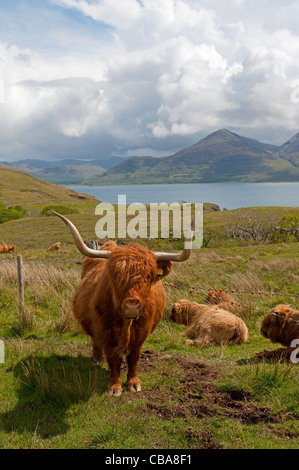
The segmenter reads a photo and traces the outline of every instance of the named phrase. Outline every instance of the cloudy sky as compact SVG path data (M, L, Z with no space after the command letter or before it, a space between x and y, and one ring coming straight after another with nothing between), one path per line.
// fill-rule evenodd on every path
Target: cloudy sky
M70 157L88 159L113 155L168 155L196 142L218 128L226 128L245 136L255 138L267 143L282 144L299 131L299 0L16 0L4 1L0 3L0 159L9 161L27 158L57 159Z

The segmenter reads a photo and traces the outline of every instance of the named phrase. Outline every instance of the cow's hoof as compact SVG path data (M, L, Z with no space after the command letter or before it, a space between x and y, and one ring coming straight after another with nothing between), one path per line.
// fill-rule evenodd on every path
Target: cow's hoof
M187 345L193 345L194 343L194 341L189 339L187 340L186 340L183 342Z
M273 352L269 350L263 350L265 351L255 353L255 357L259 359L267 358L271 358L271 357L273 354Z
M132 380L131 380L127 383L128 389L128 390L133 393L142 391L141 390L141 381L138 379L134 379Z
M118 385L114 385L109 388L109 395L115 397L120 396L122 393L122 388Z
M255 357L259 359L263 358L263 353L261 352L257 352L256 354L255 352Z

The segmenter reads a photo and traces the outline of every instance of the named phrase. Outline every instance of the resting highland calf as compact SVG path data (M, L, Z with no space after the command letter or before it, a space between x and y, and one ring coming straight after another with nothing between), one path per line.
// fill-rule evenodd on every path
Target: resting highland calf
M248 337L248 330L246 325L242 319L230 312L218 307L218 305L209 305L199 304L195 302L191 302L185 299L180 299L173 305L170 316L171 321L188 326L182 334L184 336L188 336L195 339L186 340L185 343L197 346L208 346L216 344L228 345L235 344L241 344L247 341Z
M135 243L125 247L118 247L115 242L109 241L103 245L101 250L94 250L87 247L84 243L77 229L66 217L54 212L67 224L73 236L76 246L83 255L88 256L83 260L82 278L75 293L73 301L73 308L74 314L87 334L91 337L93 346L92 359L96 361L101 360L105 354L110 370L110 383L109 394L117 396L122 393L120 374L122 358L126 357L128 366L127 379L127 384L129 391L134 392L141 391L141 384L138 375L137 368L142 346L147 337L155 328L162 318L165 307L165 295L161 279L170 273L172 266L172 261L184 261L189 258L191 250L186 245L183 251L177 254L165 253L155 253Z
M218 307L231 312L237 314L241 313L242 309L241 305L236 303L232 298L221 289L217 288L210 290L208 295L206 299L206 304L211 305L217 305Z
M258 358L283 359L289 359L299 343L292 345L293 340L299 340L299 311L292 309L289 305L281 304L277 304L264 318L261 327L261 335L269 339L273 343L280 343L285 347L273 350L265 350L254 355Z
M0 253L6 253L10 252L15 251L15 247L11 245L0 245Z

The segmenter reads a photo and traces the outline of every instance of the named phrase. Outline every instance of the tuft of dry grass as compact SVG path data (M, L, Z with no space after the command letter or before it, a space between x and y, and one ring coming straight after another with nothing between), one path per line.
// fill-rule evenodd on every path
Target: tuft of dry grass
M15 329L21 332L27 329L32 330L41 327L46 330L60 333L74 331L75 326L71 310L71 302L76 285L79 281L80 277L80 267L76 264L62 263L57 266L51 263L46 263L24 262L23 276L24 282L25 310L22 320L18 314L19 309L17 267L14 261L0 262L0 306L4 307L7 315L15 320Z

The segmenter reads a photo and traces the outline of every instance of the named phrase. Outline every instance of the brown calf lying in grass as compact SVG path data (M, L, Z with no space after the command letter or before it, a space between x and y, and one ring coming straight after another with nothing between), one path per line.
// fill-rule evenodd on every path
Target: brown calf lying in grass
M258 358L266 358L289 359L299 343L299 311L293 309L288 305L278 304L264 317L261 328L261 333L264 337L269 339L273 343L279 343L286 347L270 351L265 350L254 355ZM292 345L293 340L298 340L298 343Z
M190 302L186 299L182 299L175 303L172 308L170 319L176 323L183 324L187 326L186 330L181 334L196 339L184 341L187 344L192 344L198 346L207 346L217 344L241 344L247 341L248 337L248 330L246 324L238 317L232 313L219 307L218 305L205 305L194 302Z
M60 250L61 244L61 242L57 242L53 244L53 245L49 247L47 251L55 252Z
M236 302L227 294L221 289L220 288L217 288L210 290L208 295L206 299L206 304L211 305L216 305L219 307L234 313L240 313L242 308L241 305Z
M15 251L15 247L11 245L2 244L4 245L0 245L0 253L6 253L10 252Z

